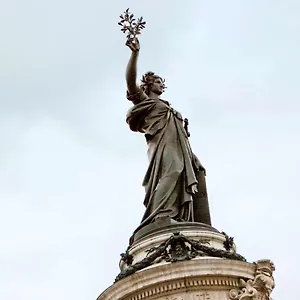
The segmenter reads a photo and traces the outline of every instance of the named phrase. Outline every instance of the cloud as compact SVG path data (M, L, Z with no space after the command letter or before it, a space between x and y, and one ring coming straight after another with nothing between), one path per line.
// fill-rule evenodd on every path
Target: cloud
M0 221L2 235L0 284L1 296L6 299L67 299L95 298L112 283L118 272L119 254L126 249L130 235L139 223L144 211L143 204L144 191L141 183L147 166L146 145L144 136L130 131L124 117L131 104L125 99L126 86L124 78L125 68L130 52L124 45L125 40L117 25L119 14L126 9L123 1L104 2L91 0L85 2L64 0L46 3L39 1L24 2L15 0L1 4L0 15L1 48L0 53ZM253 261L267 256L275 261L277 286L273 298L292 297L297 276L287 267L292 264L297 270L296 258L293 252L283 255L282 241L294 240L293 248L297 246L299 193L297 187L299 165L299 87L297 74L300 66L297 19L299 6L295 1L286 1L284 5L269 1L229 2L218 1L213 3L169 1L138 2L131 0L126 5L138 16L143 15L148 25L140 38L141 49L138 73L140 77L145 71L152 70L166 78L168 89L164 97L190 121L191 141L193 149L208 171L207 181L214 226L234 236L240 253Z

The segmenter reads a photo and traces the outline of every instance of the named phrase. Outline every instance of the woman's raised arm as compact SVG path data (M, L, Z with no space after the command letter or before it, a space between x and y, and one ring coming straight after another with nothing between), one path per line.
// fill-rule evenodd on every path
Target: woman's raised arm
M140 46L138 39L133 40L127 40L126 45L127 46L131 49L132 53L127 66L126 73L126 78L128 93L131 94L135 94L139 92L140 92L140 88L137 84L137 63L139 54Z

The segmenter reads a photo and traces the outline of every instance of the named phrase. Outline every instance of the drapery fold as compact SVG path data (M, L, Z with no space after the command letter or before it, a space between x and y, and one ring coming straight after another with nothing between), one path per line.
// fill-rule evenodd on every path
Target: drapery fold
M207 196L204 169L197 157L192 152L186 131L185 131L181 114L172 108L166 101L158 99L145 99L132 107L128 112L126 121L132 131L144 133L148 144L148 153L149 165L144 178L143 183L146 192L144 202L146 210L141 223L137 230L160 217L170 217L175 220L182 221L200 222L211 225Z

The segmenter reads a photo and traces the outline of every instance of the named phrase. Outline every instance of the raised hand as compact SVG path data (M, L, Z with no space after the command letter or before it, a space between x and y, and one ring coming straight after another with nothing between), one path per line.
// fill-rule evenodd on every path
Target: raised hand
M138 38L130 39L131 38L127 39L127 40L125 44L127 46L131 49L131 51L136 53L139 52L140 48L140 44Z
M127 40L125 45L129 47L132 51L133 53L137 53L140 49L140 45L137 36L141 34L142 31L145 27L146 22L143 19L143 17L136 19L132 13L131 14L128 8L124 13L124 14L119 15L121 20L117 23L122 27L121 30L126 36Z

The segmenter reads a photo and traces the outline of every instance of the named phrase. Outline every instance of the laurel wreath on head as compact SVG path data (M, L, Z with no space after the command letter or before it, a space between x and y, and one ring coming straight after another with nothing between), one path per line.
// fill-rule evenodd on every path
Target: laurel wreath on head
M150 72L146 72L142 77L141 82L141 87L144 89L146 89L151 86L155 79L156 78L158 77L161 78L163 85L163 90L165 90L167 88L165 84L165 79L157 75L153 72L149 71Z

